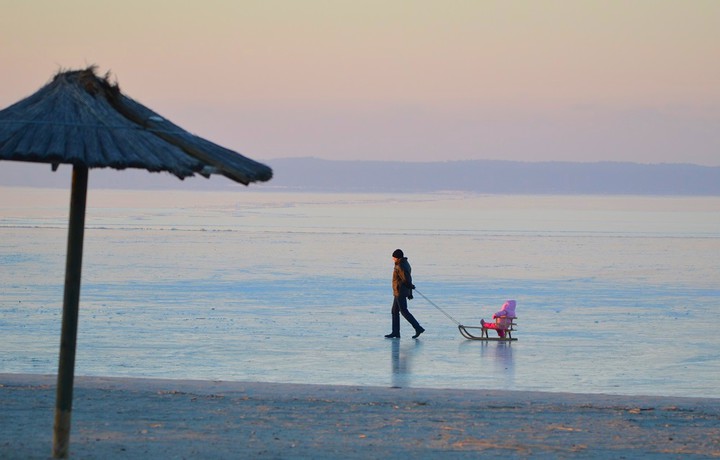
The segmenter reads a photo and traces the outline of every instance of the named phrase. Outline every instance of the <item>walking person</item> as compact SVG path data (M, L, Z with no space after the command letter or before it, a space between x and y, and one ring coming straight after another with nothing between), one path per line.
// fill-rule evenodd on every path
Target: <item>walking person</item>
M400 314L412 325L416 332L412 339L418 338L425 330L408 310L407 305L407 299L413 299L412 290L415 286L412 284L411 267L407 259L401 249L397 249L391 254L394 261L394 268L392 280L392 284L394 299L391 311L392 319L392 332L384 337L389 338L400 338Z

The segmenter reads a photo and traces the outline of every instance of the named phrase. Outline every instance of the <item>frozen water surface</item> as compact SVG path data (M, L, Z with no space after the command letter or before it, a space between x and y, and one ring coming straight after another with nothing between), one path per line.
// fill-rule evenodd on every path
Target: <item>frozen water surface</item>
M720 198L539 196L305 194L244 190L232 193L89 191L76 373L89 375L446 388L480 388L601 393L720 397L720 336ZM0 334L0 372L55 373L57 369L69 191L0 188ZM398 247L407 252L418 290L460 323L476 326L510 298L518 300L519 341L511 343L484 343L462 339L453 321L417 294L409 308L428 331L415 341L411 329L403 319L400 341L382 338L390 329L392 251Z

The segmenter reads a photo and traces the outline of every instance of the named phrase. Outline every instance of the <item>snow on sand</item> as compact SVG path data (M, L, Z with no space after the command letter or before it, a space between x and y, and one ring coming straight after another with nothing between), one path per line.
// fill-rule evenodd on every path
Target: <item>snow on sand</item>
M479 454L498 455L513 458L633 458L646 456L676 458L685 455L720 458L720 399L618 396L565 393L509 392L494 390L449 390L340 386L87 377L76 377L70 452L73 458L93 459L148 458L307 458L319 459L351 458L477 458ZM55 380L53 376L0 374L0 457L6 459L49 458L51 451Z

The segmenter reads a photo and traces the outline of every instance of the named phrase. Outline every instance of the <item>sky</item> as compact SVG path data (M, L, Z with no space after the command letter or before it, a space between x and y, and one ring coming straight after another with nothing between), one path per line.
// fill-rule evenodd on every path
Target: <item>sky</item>
M430 161L492 159L523 161L627 161L641 163L690 163L720 167L720 0L383 0L125 0L121 2L90 0L0 0L0 109L28 96L47 83L57 71L97 65L101 75L109 71L124 93L194 133L261 161L277 158L312 157L334 160Z

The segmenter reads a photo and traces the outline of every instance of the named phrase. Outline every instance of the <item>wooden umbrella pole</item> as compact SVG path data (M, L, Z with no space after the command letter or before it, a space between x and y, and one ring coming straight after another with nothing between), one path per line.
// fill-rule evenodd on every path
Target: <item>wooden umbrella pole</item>
M66 263L66 270L59 363L57 381L56 404L54 422L53 445L53 458L67 458L69 450L75 359L76 349L82 262L88 178L88 168L84 166L74 165L73 172Z

